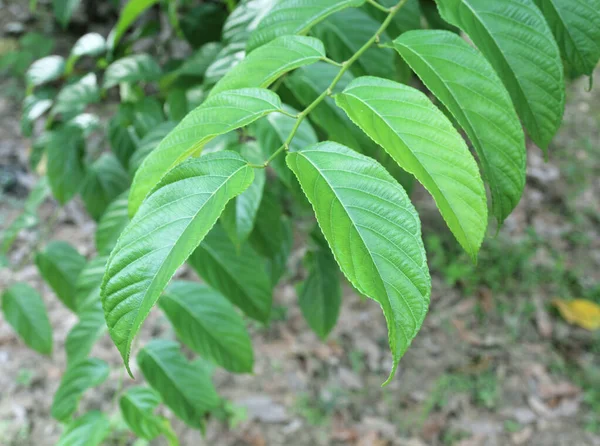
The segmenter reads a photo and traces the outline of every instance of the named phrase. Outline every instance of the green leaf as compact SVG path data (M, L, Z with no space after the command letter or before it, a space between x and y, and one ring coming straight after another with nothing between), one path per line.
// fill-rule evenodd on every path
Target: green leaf
M383 147L402 168L416 177L432 195L444 219L459 242L475 261L487 227L486 192L475 161L463 140L443 113L436 108L424 94L415 89L395 82L373 77L363 77L355 79L336 99L337 104L344 109L350 118L358 125L376 142Z
M218 54L222 49L222 44L215 42L209 42L196 51L182 63L182 64L176 71L176 76L189 76L203 78L207 69L215 60Z
M23 102L23 108L21 122L21 130L24 136L30 137L32 133L32 124L52 107L56 93L54 89L50 88L41 88L26 97Z
M216 225L190 257L189 263L208 284L219 291L248 316L262 322L266 322L269 318L272 302L272 292L271 281L267 273L264 260L246 243L237 249L220 225Z
M79 190L84 180L85 172L83 161L85 143L81 129L74 125L67 125L50 132L47 147L47 173L50 186L54 197L62 204L68 202Z
M189 425L195 427L203 427L203 415L218 406L220 401L207 370L196 362L188 362L179 349L179 345L175 342L163 340L152 340L138 353L137 360L140 368L147 381L161 396L165 404L182 420Z
M221 31L225 20L227 16L227 10L218 4L206 2L202 3L187 11L182 15L181 22L181 30L183 35L192 47L196 48L201 46L208 42L220 40Z
M176 281L169 286L160 300L161 307L173 325L179 339L190 348L204 358L213 362L234 373L251 373L253 365L253 352L250 338L246 329L242 318L237 312L234 306L220 293L196 282Z
M268 13L279 0L245 0L240 3L228 17L224 23L222 35L223 41L229 43L243 43L247 42L251 32L255 29L264 16Z
M128 367L131 343L154 304L179 266L188 258L217 220L228 201L248 188L254 177L253 171L238 153L223 151L188 161L172 169L149 195L136 215L122 233L110 257L101 291L106 320L112 338Z
M585 75L591 76L600 58L600 0L534 0L546 19L560 48L562 56L572 76Z
M546 149L561 123L564 110L565 92L563 69L558 47L542 14L531 0L508 0L500 1L478 0L437 0L442 18L466 32L474 43L492 64L503 81L511 96L517 111L533 141L542 149Z
M98 411L92 411L76 419L68 425L58 441L57 446L99 446L110 433L110 423L104 414Z
M96 248L100 255L109 255L116 244L118 238L129 222L128 209L128 191L126 191L109 204L98 223L95 235Z
M182 88L174 88L169 90L166 100L166 105L168 110L167 114L171 120L177 122L183 119L189 111L186 90Z
M128 167L129 160L136 149L136 145L139 138L135 131L133 124L134 116L133 105L128 103L121 103L117 111L108 123L107 134L111 149L124 167Z
M319 225L343 273L359 292L375 300L382 306L388 327L390 347L393 355L393 367L387 382L392 379L400 359L421 327L428 308L431 285L418 215L401 186L375 161L336 143L324 142L287 155L287 162L296 175L315 211Z
M98 87L96 75L93 73L89 73L76 82L63 87L56 97L56 103L53 109L54 114L62 113L69 116L73 116L83 112L88 104L99 102L100 98L100 91Z
M150 441L156 438L165 432L171 431L170 424L168 420L155 414L154 412L161 402L160 395L150 388L144 387L131 387L124 392L119 401L121 412L125 421L131 430L140 438Z
M138 144L138 148L134 152L129 161L129 173L134 176L146 157L154 150L158 147L162 140L176 127L177 123L172 121L168 121L158 125L141 139Z
M149 97L144 97L143 99L135 103L133 107L133 125L139 137L143 137L155 129L165 121L165 118L163 108L163 104L155 98Z
M99 220L111 202L128 188L130 180L128 174L124 169L116 157L111 153L105 152L92 164L88 168L86 178L81 191L81 195L87 210L94 220Z
M254 180L247 190L232 200L226 207L221 217L221 222L224 228L235 245L239 247L248 237L252 231L265 186L266 178L266 174L264 169L256 169ZM253 142L248 142L240 146L240 152L243 157L253 163L263 163L260 146Z
M266 160L278 150L284 143L296 124L297 120L289 116L278 113L273 113L253 124L251 128L256 137L259 144L263 151L263 159ZM318 142L317 136L311 125L307 120L303 120L296 131L295 135L290 144L290 149L295 150ZM285 185L292 189L294 180L293 175L286 164L284 156L278 156L270 164ZM296 115L300 112L290 107L284 105L284 111L290 114Z
M43 300L36 290L23 283L16 283L4 291L2 298L2 308L5 319L29 347L43 354L51 355L52 349L52 330L45 307Z
M364 10L352 8L340 11L314 27L312 34L319 38L324 44L328 51L328 55L339 63L351 58L377 31L381 23L372 18ZM359 76L368 74L388 78L396 78L396 73L393 49L371 47L349 68L354 75ZM380 36L382 41L389 40L385 33Z
M138 170L134 178L129 201L130 216L134 214L147 194L167 172L193 154L200 152L205 144L213 138L249 124L267 114L281 109L281 102L278 96L269 90L259 89L243 89L220 93L210 98L197 108L188 114L179 124L161 143L157 148L148 155Z
M95 342L105 333L106 329L103 312L101 306L97 305L89 308L80 314L80 318L78 322L69 332L66 339L65 346L68 367L71 367L78 362L87 358L90 353Z
M70 57L79 58L85 56L99 57L106 52L106 42L103 36L97 33L91 32L93 33L88 33L80 37L73 46Z
M148 82L158 80L162 74L162 70L156 61L149 54L138 54L126 57L117 60L107 67L104 76L103 88L107 89L124 82L130 83L139 82Z
M256 29L251 35L247 45L247 51L249 52L280 36L289 35L298 35L305 34L315 25L334 13L350 7L358 7L364 4L366 0L300 0L280 0L260 22Z
M265 88L286 73L301 66L312 64L325 57L325 49L322 42L312 37L296 36L281 36L253 52L227 73L212 89L211 95L227 90L255 87Z
M45 57L34 62L29 68L25 76L28 86L38 86L59 79L63 74L65 70L65 61L63 57L54 55Z
M119 20L111 32L108 39L109 45L111 48L115 48L127 30L137 19L142 13L155 4L158 3L158 0L129 0L119 15Z
M421 79L430 91L445 105L468 135L476 150L486 179L489 184L493 201L493 212L500 223L507 217L519 202L525 185L526 153L524 134L508 93L488 62L479 52L457 35L449 31L434 31L424 30L405 33L393 42L395 48Z
M96 309L100 303L100 288L108 259L107 255L99 255L90 260L81 271L77 278L75 287L76 291L77 312L80 316L89 309Z
M300 287L298 294L299 303L303 316L313 330L321 339L325 339L336 324L339 314L341 303L341 289L339 277L339 269L331 252L326 247L308 253L306 259L308 275Z
M67 369L62 378L58 389L55 393L51 411L52 416L59 421L63 422L67 422L77 409L80 400L84 392L88 389L99 385L107 379L109 372L109 368L107 363L97 358L91 358L76 363Z
M243 60L246 54L245 49L245 45L242 43L232 43L222 48L217 55L214 60L206 70L205 75L205 86L209 87L214 85Z
M82 0L53 0L53 10L55 17L62 27L66 28L71 19L71 18L75 11L79 6Z
M41 275L46 282L52 289L65 306L73 311L77 312L76 285L76 281L79 274L83 269L86 263L86 260L76 249L66 242L60 241L51 241L44 249L36 254L35 261Z

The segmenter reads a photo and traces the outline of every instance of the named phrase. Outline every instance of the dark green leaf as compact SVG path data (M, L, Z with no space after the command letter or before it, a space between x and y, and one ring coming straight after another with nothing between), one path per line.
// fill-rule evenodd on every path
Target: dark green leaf
M225 8L218 4L205 2L186 12L183 16L180 23L181 29L187 41L195 48L200 47L206 43L220 40L220 36L224 21L227 16L227 12Z
M100 255L108 255L112 250L116 244L118 238L123 230L129 222L128 211L128 191L126 191L109 204L99 221L95 235L96 247Z
M48 143L46 148L47 152L47 173L51 190L55 198L62 204L68 202L79 190L84 180L85 174L85 169L83 164L84 148L85 143L81 129L74 125L68 125L55 130L50 133Z
M54 14L57 20L65 29L70 21L72 16L77 8L78 8L82 0L53 0L53 8Z

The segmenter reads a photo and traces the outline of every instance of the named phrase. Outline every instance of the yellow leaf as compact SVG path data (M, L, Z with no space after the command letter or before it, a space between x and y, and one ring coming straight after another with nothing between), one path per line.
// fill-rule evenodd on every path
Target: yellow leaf
M588 300L582 299L577 299L568 301L561 299L554 299L553 303L558 309L563 318L570 323L591 331L600 329L600 306Z

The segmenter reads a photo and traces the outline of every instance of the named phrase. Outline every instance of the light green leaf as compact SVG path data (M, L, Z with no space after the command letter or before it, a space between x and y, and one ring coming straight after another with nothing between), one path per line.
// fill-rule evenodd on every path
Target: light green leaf
M56 103L53 109L53 114L66 114L69 116L73 116L83 112L88 104L94 103L100 101L100 92L98 87L96 75L93 73L89 73L76 82L63 87L56 97Z
M220 400L212 383L210 375L205 368L195 362L188 362L179 349L179 345L175 342L163 340L152 340L138 353L137 360L140 368L147 381L161 396L165 404L181 419L190 426L197 427L203 427L203 416L207 412L219 406Z
M23 107L21 121L21 130L24 136L30 137L32 133L32 124L52 107L57 92L52 88L41 88L26 97L23 102Z
M84 149L85 143L82 130L78 126L72 125L67 125L54 130L50 133L46 148L47 152L47 173L50 186L54 197L62 204L68 202L79 190L84 180L85 174L85 169L83 163Z
M268 13L279 0L245 0L240 3L228 17L225 22L222 33L223 41L229 43L246 43L251 33L256 28L264 16Z
M94 344L106 331L106 326L102 309L100 305L96 305L88 308L80 314L80 318L78 322L69 332L66 339L65 347L67 358L67 366L71 367L78 362L87 358L91 351Z
M196 282L176 281L169 286L159 302L161 307L173 325L179 339L190 348L204 358L213 362L234 373L251 373L253 364L253 352L250 338L246 329L242 318L237 312L234 306L220 293L206 286Z
M144 387L131 387L124 392L119 401L121 412L125 421L132 431L139 437L148 441L152 440L166 432L174 436L169 421L165 418L158 416L154 412L161 402L160 395L150 388Z
M129 222L128 209L128 191L126 191L109 204L101 218L98 224L95 235L96 248L100 255L109 255L116 244L118 238L123 230Z
M148 82L158 80L162 74L162 70L156 61L149 54L138 54L126 57L117 60L107 67L104 76L103 88L107 89L124 82L131 83L143 81Z
M82 0L53 0L53 10L56 20L60 23L63 28L66 28L71 19L71 18L75 11L79 6Z
M57 296L67 307L73 311L77 312L76 285L76 280L86 263L86 260L76 249L66 242L62 241L51 241L44 249L36 254L35 261L41 275L46 282L53 290Z
M99 446L110 433L110 423L104 414L98 411L92 411L76 419L69 424L61 436L56 446Z
M252 231L258 210L261 202L266 180L266 174L264 169L256 169L253 183L249 186L247 190L229 202L224 211L221 217L221 222L224 228L235 245L239 247L248 237ZM253 142L248 142L241 145L239 151L244 158L253 163L263 163L260 146Z
M542 149L546 149L561 123L565 101L565 88L563 70L558 47L542 14L531 0L506 0L500 1L478 0L437 0L442 18L466 32L474 43L493 65L509 92L519 115L533 141Z
M154 304L179 266L188 258L217 220L228 201L245 190L253 180L253 171L237 153L225 151L211 154L184 163L172 169L149 195L134 218L124 230L111 254L102 286L101 293L107 324L112 338L128 367L131 343Z
M507 91L489 63L478 51L457 35L449 31L436 31L424 30L405 33L394 41L394 46L433 94L445 105L468 135L478 155L485 178L489 184L493 201L494 214L500 223L507 217L519 202L525 185L526 155L525 140L522 128Z
M119 20L111 32L108 39L109 45L112 48L116 47L124 34L127 30L138 18L142 13L155 4L158 3L158 0L129 0L119 15Z
M115 156L111 153L105 152L93 163L88 168L86 178L81 191L81 195L87 210L94 220L99 220L111 202L128 188L130 180L128 174Z
M286 73L301 66L312 64L325 57L325 49L322 42L312 37L296 36L282 36L272 41L248 55L237 65L228 72L212 89L211 95L227 90L255 87L265 88Z
M255 49L280 36L289 35L298 35L305 34L315 25L334 13L350 7L358 7L364 4L366 0L280 0L260 22L256 29L250 36L247 46L247 51L250 52Z
M222 48L217 55L214 60L206 70L205 75L205 86L209 87L214 85L243 60L246 54L245 49L245 45L242 43L232 43Z
M84 392L88 389L99 385L107 379L109 372L109 368L107 363L97 358L90 358L76 363L68 367L61 380L60 385L54 396L51 412L52 416L59 421L63 422L67 422L77 409L80 400Z
M49 355L52 351L52 330L43 300L36 290L23 283L17 283L5 290L2 296L2 308L5 319L29 347L43 354Z
M371 77L363 77L355 79L336 99L337 104L344 109L350 118L358 125L376 142L383 147L402 168L416 177L432 195L444 219L463 248L475 259L486 231L487 221L486 193L475 161L464 141L443 113L432 104L427 96L415 89L392 81Z
M45 57L34 62L27 71L25 76L28 86L37 86L59 79L63 74L65 70L65 61L63 57L55 55Z
M266 322L270 315L272 300L272 292L271 281L267 273L264 260L247 244L243 244L238 250L220 225L216 225L209 233L201 244L190 257L189 263L208 284L219 291L248 316L262 322Z
M350 58L375 34L380 26L380 22L374 19L361 9L351 8L336 13L321 23L315 26L311 33L322 41L327 49L330 57L340 63ZM395 57L393 50L386 48L371 47L349 68L355 76L367 75L368 74L388 78L396 78ZM384 32L380 37L383 42L389 39ZM403 8L399 15L405 12Z
M103 36L97 33L91 32L93 33L88 33L79 38L74 45L71 51L71 57L79 58L85 56L97 57L103 54L106 50L106 42Z
M421 327L428 308L431 285L418 215L402 187L375 161L336 143L324 142L287 155L287 162L296 175L315 211L319 225L342 271L359 292L377 301L382 307L388 326L389 342L393 357L393 367L387 382L392 379L400 359Z
M341 289L339 277L339 269L332 254L326 246L308 253L306 259L308 275L305 281L301 284L298 294L299 305L305 319L314 332L322 339L326 338L337 322L341 304Z
M251 130L255 135L259 144L263 152L263 160L267 159L279 149L284 143L296 124L297 119L278 113L273 113L251 125ZM290 144L290 149L295 150L318 142L317 136L311 125L307 120L303 120L296 131L295 135ZM287 187L291 188L294 181L294 177L285 162L285 158L283 155L275 158L270 165L276 172L278 176ZM290 107L284 105L284 109L287 113L296 115L300 112Z
M534 0L546 19L560 48L562 56L572 76L585 75L591 76L600 58L600 0Z
M108 260L108 256L104 255L99 255L90 260L81 271L77 278L75 287L76 291L77 312L80 316L90 308L96 309L100 303L100 288Z
M259 89L242 89L220 93L212 97L187 115L173 131L169 133L157 148L148 155L136 173L131 190L129 202L130 215L134 214L147 194L167 172L193 154L200 152L205 144L213 138L249 124L267 114L281 109L281 102L278 96L269 90Z

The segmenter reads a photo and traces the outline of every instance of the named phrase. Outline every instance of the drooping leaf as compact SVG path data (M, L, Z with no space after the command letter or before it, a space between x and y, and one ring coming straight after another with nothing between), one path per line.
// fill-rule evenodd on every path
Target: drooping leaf
M65 61L63 57L55 55L45 57L34 62L29 68L25 76L28 85L32 86L36 86L53 81L60 78L63 74L65 70Z
M5 290L2 296L2 308L5 319L29 347L43 354L49 355L52 351L52 330L43 300L36 290L23 283L17 283Z
M131 83L140 82L148 82L157 80L162 74L161 68L151 55L145 54L135 54L117 60L107 67L104 76L103 87L107 89L123 82Z
M217 291L196 282L177 281L170 285L160 300L160 305L174 327L178 337L184 344L203 357L234 373L251 373L253 364L253 352L250 338L246 329L242 318L231 303Z
M52 88L41 88L26 97L23 102L23 107L21 121L21 130L24 136L31 137L32 129L32 124L52 107L57 92Z
M100 101L100 91L98 87L96 75L93 73L89 73L76 82L65 86L58 94L56 98L56 103L53 109L54 114L61 114L69 116L73 116L83 112L88 104L94 103Z
M58 389L55 394L51 410L52 416L59 421L66 422L75 412L83 393L88 389L99 385L107 379L109 372L109 368L107 363L97 358L90 358L76 363L67 369L62 378Z
M85 205L86 209L93 219L99 220L111 202L128 188L130 180L128 174L115 156L111 153L105 152L97 160L88 167L86 178L82 186L81 195Z
M244 43L232 43L222 48L213 61L206 70L205 75L205 86L209 87L214 85L243 60L246 54Z
M474 43L495 68L510 94L519 115L533 141L542 149L546 149L558 128L563 117L565 98L564 76L559 50L548 25L540 11L531 0L506 0L500 1L478 0L437 0L442 18L466 32Z
M277 79L286 73L301 66L312 64L325 57L325 49L322 42L312 37L296 36L282 36L266 44L250 54L242 61L228 72L212 89L211 95L227 90L256 87L265 88Z
M361 9L349 8L335 14L313 28L312 34L320 39L324 44L331 58L341 63L354 55L377 31L381 24ZM349 68L355 76L372 75L388 78L395 78L396 74L395 70L394 51L388 48L371 47ZM389 40L386 34L382 34L381 41Z
M94 344L106 331L106 326L101 306L97 305L88 308L80 314L80 318L78 322L70 331L67 336L65 344L65 349L67 357L67 366L71 367L78 362L83 360L88 357Z
M76 249L66 242L60 241L51 241L44 249L36 254L35 261L41 275L46 282L52 289L65 306L73 311L77 311L76 286L76 281L79 274L86 264L86 260Z
M271 309L272 299L272 291L271 282L266 270L264 261L248 244L244 244L238 249L232 242L220 225L216 225L190 257L189 262L207 284L219 291L248 316L264 323L268 320Z
M71 19L72 16L80 4L82 0L53 0L53 10L56 20L60 23L63 28L66 28Z
M100 288L108 259L108 255L99 255L90 260L80 272L76 280L76 293L77 311L80 316L90 308L97 310L99 303L101 307L100 294Z
M131 430L139 437L149 441L154 439L164 433L173 435L169 421L165 418L159 416L154 413L156 409L161 403L160 395L150 388L144 387L131 387L124 392L119 401L121 412L125 421Z
M350 7L358 7L364 4L366 0L280 0L259 23L257 27L250 36L247 46L247 51L250 52L272 40L279 36L290 35L300 35L305 34L315 25L334 13Z
M279 0L243 0L234 10L225 21L222 34L223 41L229 43L243 43L247 42L251 32L254 31L264 16L268 13Z
M188 258L217 220L228 201L245 190L253 180L253 171L242 157L234 152L225 151L206 155L183 163L169 171L143 203L139 211L122 233L111 255L101 290L102 300L109 332L127 367L132 341L152 307L177 269Z
M58 441L57 446L99 446L110 433L110 423L104 414L98 411L92 411L76 419L69 423Z
M591 76L600 58L600 0L534 0L545 17L557 41L563 57L571 74L575 76L584 74Z
M485 190L475 161L464 141L443 113L433 105L424 94L413 88L385 79L370 77L356 78L337 98L336 102L365 133L386 150L402 168L416 177L432 195L444 219L463 248L475 259L487 228L487 211Z
M324 142L287 155L287 162L296 175L315 211L319 225L342 271L358 291L381 304L388 326L390 348L393 355L393 367L387 382L392 379L400 359L419 330L426 314L429 302L431 285L424 248L421 238L420 222L417 213L401 186L375 161L336 143Z
M405 33L394 41L394 46L401 55L435 96L445 105L468 135L478 155L485 178L489 184L493 201L494 214L500 223L507 217L519 202L525 183L526 155L524 134L508 93L488 62L480 53L457 35L449 31L436 31L424 30Z
M195 362L188 362L179 349L179 345L175 342L163 340L152 340L138 353L137 360L140 368L147 381L161 396L165 404L182 420L189 425L195 427L203 427L202 417L207 412L217 407L220 401L207 370Z
M123 230L129 222L128 209L128 190L116 198L113 202L109 204L98 223L95 235L96 248L100 255L108 255L112 250L116 244L118 238Z
M85 169L83 164L84 148L85 142L83 137L83 133L80 127L73 125L67 125L54 130L50 133L46 148L47 152L47 173L50 186L53 196L62 204L68 202L79 190L84 180L85 174Z
M169 170L193 154L198 153L202 150L203 145L218 135L224 134L249 124L267 114L281 109L281 103L279 97L273 92L262 89L243 89L220 93L207 100L200 106L188 114L173 131L169 133L157 148L148 155L136 173L132 185L129 202L130 215L134 214L147 194Z
M326 338L337 322L341 304L341 289L339 277L339 269L332 254L326 247L308 253L306 259L308 275L305 281L301 284L298 294L298 301L304 317L314 332L322 339Z
M119 15L119 19L113 30L111 32L108 39L109 45L111 48L115 48L127 30L138 18L142 13L155 4L158 3L158 0L129 0Z
M254 181L244 192L229 202L224 211L221 217L221 223L234 244L239 247L248 237L252 231L265 186L266 178L266 174L264 169L256 169ZM252 163L261 163L263 160L260 148L255 142L247 142L240 147L239 151L243 157Z

